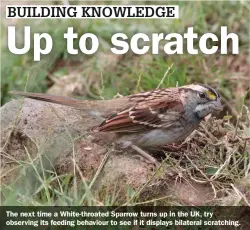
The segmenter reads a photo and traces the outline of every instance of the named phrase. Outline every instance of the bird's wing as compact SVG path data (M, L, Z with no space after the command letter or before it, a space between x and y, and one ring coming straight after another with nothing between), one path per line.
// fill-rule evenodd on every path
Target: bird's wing
M179 96L178 88L168 89L156 90L149 92L141 93L129 96L130 101L134 102L134 105L119 112L110 116L105 120L98 126L93 129L94 131L101 132L121 132L125 133L134 132L138 132L150 129L161 128L167 128L173 125L178 118L183 115L184 108Z

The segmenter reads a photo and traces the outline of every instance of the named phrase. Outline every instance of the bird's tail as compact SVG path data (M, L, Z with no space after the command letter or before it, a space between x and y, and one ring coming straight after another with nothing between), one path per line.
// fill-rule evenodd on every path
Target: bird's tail
M53 103L58 104L69 106L79 109L83 110L87 109L86 106L87 105L83 103L83 101L67 97L54 95L49 95L41 93L33 93L17 91L12 91L8 94L23 96L29 98Z

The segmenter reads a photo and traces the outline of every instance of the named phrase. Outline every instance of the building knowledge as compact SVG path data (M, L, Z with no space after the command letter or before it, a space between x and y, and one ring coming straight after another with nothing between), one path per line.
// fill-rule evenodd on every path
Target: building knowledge
M97 5L75 6L59 6L37 5L28 5L30 6L22 5L6 5L6 18L179 18L179 6L175 5L156 5L122 5Z

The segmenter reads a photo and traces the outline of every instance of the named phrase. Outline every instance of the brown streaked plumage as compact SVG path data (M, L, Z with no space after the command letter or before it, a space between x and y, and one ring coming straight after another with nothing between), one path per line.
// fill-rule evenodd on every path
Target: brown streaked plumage
M178 113L183 110L183 106L181 101L178 95L178 88L170 88L172 89L156 90L144 93L139 93L128 97L129 101L133 102L134 105L127 109L121 111L115 114L113 114L98 126L93 129L95 131L100 131L105 132L109 131L116 132L139 132L153 128L162 128L170 126L177 117L182 115L182 113ZM162 124L162 115L168 111L175 112L176 117L173 117L169 121L165 120Z

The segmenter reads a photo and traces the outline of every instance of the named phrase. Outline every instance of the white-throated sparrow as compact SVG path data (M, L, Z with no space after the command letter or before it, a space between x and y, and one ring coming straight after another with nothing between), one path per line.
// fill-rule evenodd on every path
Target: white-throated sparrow
M42 94L22 92L11 92L11 94L15 94L35 99L74 107L88 112L92 114L97 114L105 118L103 122L92 129L96 132L115 132L120 134L118 142L126 146L136 146L142 148L150 148L164 145L183 140L195 129L197 128L202 119L216 110L222 110L219 94L212 87L196 84L198 85L189 85L180 87L163 89L157 89L152 91L139 93L117 99L107 100L83 101L65 97Z

